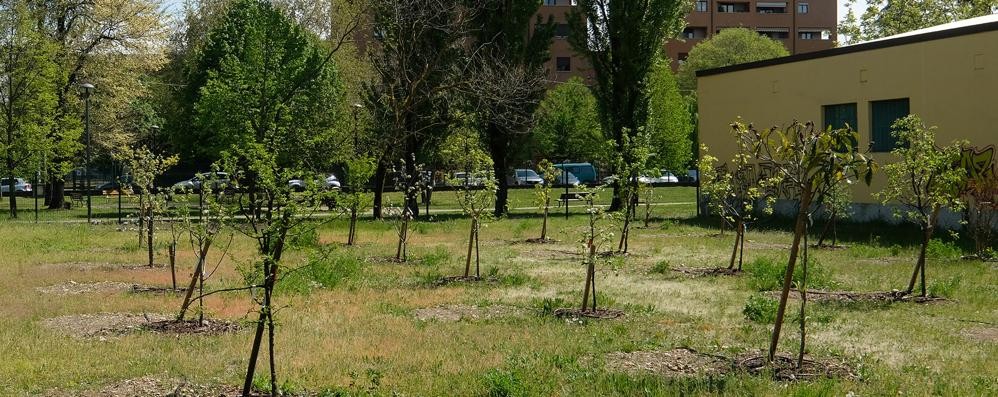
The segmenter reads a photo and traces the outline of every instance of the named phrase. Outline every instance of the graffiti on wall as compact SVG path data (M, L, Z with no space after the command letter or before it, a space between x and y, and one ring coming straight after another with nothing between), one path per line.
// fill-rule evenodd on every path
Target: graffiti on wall
M977 181L989 178L993 178L998 170L998 165L995 161L996 147L992 144L982 148L972 147L965 148L961 154L960 162L963 168L967 169L968 177L968 181Z

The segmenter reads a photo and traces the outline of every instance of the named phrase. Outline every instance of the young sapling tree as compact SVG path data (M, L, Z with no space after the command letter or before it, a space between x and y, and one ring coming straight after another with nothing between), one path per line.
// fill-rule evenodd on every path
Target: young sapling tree
M935 127L926 127L918 116L910 115L896 121L891 128L897 146L891 151L897 161L884 166L888 184L876 196L886 205L900 203L894 210L894 216L912 222L920 228L922 236L918 258L908 285L904 292L909 295L914 289L916 281L921 277L921 297L927 297L925 273L927 247L937 226L940 211L945 208L955 211L962 211L963 205L959 192L967 172L959 163L960 153L966 142L957 141L943 147L936 147Z
M730 162L730 166L718 165L718 159L710 154L707 145L701 145L701 159L698 166L700 171L701 190L707 199L708 208L722 217L724 222L733 224L735 236L731 257L727 269L735 271L742 271L744 251L744 244L746 225L756 219L756 204L766 196L765 191L760 186L751 161L752 157L747 140L737 140L739 144L736 153ZM773 197L768 196L762 210L767 213L771 213ZM737 269L734 267L737 259Z
M537 242L543 243L551 240L547 239L552 189L557 177L557 170L551 162L546 159L542 159L538 164L537 168L542 177L543 181L534 185L534 191L535 203L543 214L541 233Z
M851 209L852 198L851 191L848 183L839 183L832 186L828 193L824 198L823 203L823 216L825 220L825 225L819 237L816 247L826 247L824 243L826 239L831 238L831 245L827 247L835 248L839 247L837 243L837 221L851 218Z
M411 156L410 161L401 160L393 166L392 171L395 178L395 190L403 194L404 202L398 207L391 204L386 208L395 227L398 238L397 248L394 260L399 263L407 262L408 254L408 245L411 223L415 214L413 208L409 203L411 197L419 197L427 189L429 181L425 176L424 164L416 162L415 157Z
M467 279L471 278L472 255L474 251L475 272L474 279L480 279L480 265L479 234L483 221L487 220L489 213L494 207L498 185L493 172L493 160L482 147L476 132L470 128L460 128L443 143L440 152L445 165L452 170L463 172L463 174L453 173L448 183L457 187L455 191L457 201L462 210L463 214L471 218L466 260L463 278Z
M347 245L352 246L356 244L358 215L372 205L372 199L367 193L366 186L373 176L377 167L377 162L374 158L363 155L358 155L346 161L345 168L345 178L346 186L341 194L339 195L339 199L343 206L349 213L350 218Z
M627 254L631 223L635 216L642 184L640 177L648 172L649 161L654 155L651 146L651 135L643 129L633 136L626 134L622 135L623 151L617 158L616 168L620 173L619 178L624 178L620 186L624 204L623 220L621 226L621 233L617 249L618 253Z
M796 121L783 128L774 127L761 131L737 121L731 125L735 135L754 156L756 161L773 167L773 174L762 181L763 185L774 190L781 190L787 198L795 200L797 205L793 240L785 273L767 360L771 363L775 357L795 269L801 250L801 243L807 232L814 204L822 199L834 185L844 180L862 180L869 185L872 178L874 167L873 161L857 151L858 134L850 129L826 130L816 129L812 123L802 124ZM802 340L798 360L798 367L802 363L804 351L804 326L805 316L801 316Z
M148 198L140 203L140 218L145 219L146 241L148 257L148 266L154 266L154 233L155 229L154 222L155 214L164 207L165 197L156 193L155 179L177 163L179 159L176 155L167 157L156 154L144 147L126 151L125 158L131 170L133 184L139 189L140 193L144 193Z

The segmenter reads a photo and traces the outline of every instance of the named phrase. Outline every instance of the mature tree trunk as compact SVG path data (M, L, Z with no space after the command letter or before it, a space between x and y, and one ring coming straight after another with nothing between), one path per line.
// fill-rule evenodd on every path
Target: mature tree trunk
M807 187L801 197L794 232L794 239L790 251L788 263L785 273L775 322L770 345L768 357L769 363L774 360L786 311L786 307L793 279L793 274L799 253L800 249L801 240L806 230L806 223L813 192L810 191L810 182L806 182Z
M48 209L63 209L65 205L65 181L58 176L53 176L50 182L51 186L50 192L46 193L48 200Z
M508 201L508 182L506 177L507 167L508 147L509 143L507 139L507 135L503 133L499 127L493 123L489 123L488 129L489 141L489 148L492 156L494 176L497 182L497 186L494 213L497 218L507 213Z

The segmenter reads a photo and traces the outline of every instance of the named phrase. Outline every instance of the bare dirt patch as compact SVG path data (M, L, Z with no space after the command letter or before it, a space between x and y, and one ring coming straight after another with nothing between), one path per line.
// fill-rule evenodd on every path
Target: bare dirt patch
M79 271L105 271L128 270L146 270L163 268L167 265L159 264L155 264L151 267L146 264L124 263L98 262L64 262L62 263L51 263L42 265L42 268L52 268Z
M210 335L236 331L240 327L233 323L215 320L207 320L203 323L192 321L177 322L172 315L157 313L96 313L92 314L84 314L68 315L47 319L42 322L45 326L62 332L72 337L79 338L96 338L101 339L120 336L131 333L145 331L159 333L184 334L206 334Z
M101 338L111 336L117 336L141 330L144 325L152 322L170 320L172 316L155 313L151 314L147 313L138 314L134 313L96 313L92 314L84 314L68 315L47 319L42 322L45 326L78 338Z
M675 267L671 270L692 277L721 276L737 276L742 274L743 272L737 269L719 268L720 267L708 268L686 267Z
M530 238L523 241L524 243L533 244L553 244L561 242L558 240L548 238L540 239L542 238ZM514 241L511 243L519 243L519 241Z
M479 283L498 283L499 279L495 277L463 276L445 276L434 281L432 285L436 287L444 286L453 284L470 283L468 284Z
M738 358L735 362L736 368L754 375L761 375L770 372L775 380L782 381L807 381L825 378L834 379L858 379L856 372L845 361L837 359L804 359L801 367L797 367L797 358L777 354L772 364L768 363L765 355L746 355Z
M998 326L979 326L964 329L961 334L967 338L973 340L991 343L998 343Z
M611 370L635 374L643 372L649 372L666 377L674 378L681 377L711 377L725 375L733 370L733 365L730 359L720 356L701 353L689 348L678 348L668 351L636 351L628 353L620 352L606 354L606 366Z
M580 320L584 318L593 319L615 319L624 316L624 311L613 309L591 309L583 311L583 310L576 308L560 308L554 310L553 314L557 317L566 319L567 320Z
M65 283L58 284L42 287L37 287L36 290L44 294L63 295L74 295L90 293L97 293L120 292L130 289L132 285L127 283L106 281L91 283L79 283L71 280Z
M122 397L145 396L223 396L238 395L240 390L231 386L194 384L183 380L175 379L161 379L151 376L129 379L110 384L98 390L78 391L51 390L42 396L47 397Z
M458 304L459 305L444 305L414 310L413 314L416 319L422 321L428 321L455 322L465 320L469 321L484 320L523 316L524 310L520 308L511 306L497 305L484 307Z

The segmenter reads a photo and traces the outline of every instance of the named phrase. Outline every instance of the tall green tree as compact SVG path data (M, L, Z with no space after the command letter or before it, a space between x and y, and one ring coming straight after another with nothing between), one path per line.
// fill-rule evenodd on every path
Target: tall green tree
M257 0L236 0L228 8L225 14L208 34L196 63L198 67L190 83L200 83L193 109L193 127L206 137L206 144L223 149L219 168L229 172L239 189L238 207L249 226L240 229L256 242L259 257L247 288L260 289L259 312L242 395L249 395L265 328L268 335L271 395L278 395L276 374L274 337L275 331L273 291L281 273L287 238L314 226L309 215L325 201L330 193L313 184L303 194L295 194L287 181L298 176L308 181L320 177L318 168L330 154L318 149L326 147L339 98L340 87L330 51L321 44L316 36L297 25L269 2Z
M550 58L549 49L554 33L553 17L544 22L536 13L542 3L535 0L465 0L467 7L477 9L471 22L473 37L477 45L473 47L478 73L471 86L473 102L491 155L494 178L497 183L494 214L499 217L507 212L508 195L507 175L511 153L530 128L531 116L544 94L544 63Z
M612 137L617 152L623 152L624 134L634 135L647 124L648 104L647 86L654 62L666 39L678 33L684 23L689 4L685 1L675 0L579 0L568 17L571 33L569 40L575 50L586 57L592 66L596 83L594 89L602 125L608 136ZM621 209L621 187L618 181L614 186L614 192L611 210ZM627 164L635 159L625 158Z
M608 152L604 135L599 120L596 99L580 78L572 77L567 81L550 88L534 113L534 126L532 133L531 144L534 156L552 159L556 163L563 160L586 161L603 161L608 159Z
M162 0L29 0L28 4L39 28L57 46L53 59L60 67L59 85L55 91L57 99L55 122L49 133L53 148L53 155L47 158L50 175L50 185L46 192L49 208L58 209L64 205L64 175L80 162L78 153L82 148L82 101L79 94L79 85L87 81L98 87L92 98L92 120L96 157L108 158L114 149L131 144L134 132L127 129L129 105L148 91L145 77L162 66L165 61L163 50L166 46L168 20L163 13Z
M58 70L53 58L55 48L49 40L38 31L23 0L5 0L0 3L0 108L2 120L0 124L0 155L3 159L4 171L3 175L7 178L11 218L17 218L17 205L15 189L15 178L18 172L24 172L39 166L42 155L51 149L47 135L53 120L56 104L55 89L58 83Z
M759 34L752 30L744 28L726 28L710 38L698 44L691 49L686 60L680 66L677 73L677 80L681 91L688 95L694 95L697 87L695 74L697 71L762 60L790 55L787 49L779 42Z
M856 4L855 0L847 0L846 5L849 10L838 26L838 33L844 37L843 43L848 44L871 40L956 21L995 13L998 9L998 0L869 0L865 2L868 8L858 18L852 10Z
M647 131L650 136L650 145L656 154L648 159L647 166L663 168L675 171L685 169L689 164L693 156L691 137L693 126L689 104L680 93L674 76L667 60L660 58L653 66L648 85L649 90Z
M374 182L374 196L373 211L376 218L381 218L383 193L389 170L397 159L406 162L406 175L412 178L422 178L415 170L446 135L451 120L451 111L459 97L458 87L466 81L461 71L466 64L464 54L465 40L468 36L468 12L461 3L447 0L371 0L371 6L376 45L371 45L371 64L374 70L374 77L367 87L365 98L377 141L373 146L383 148L377 155L380 159ZM406 205L414 217L419 211L415 189L407 192ZM406 186L417 186L416 181L409 181Z

